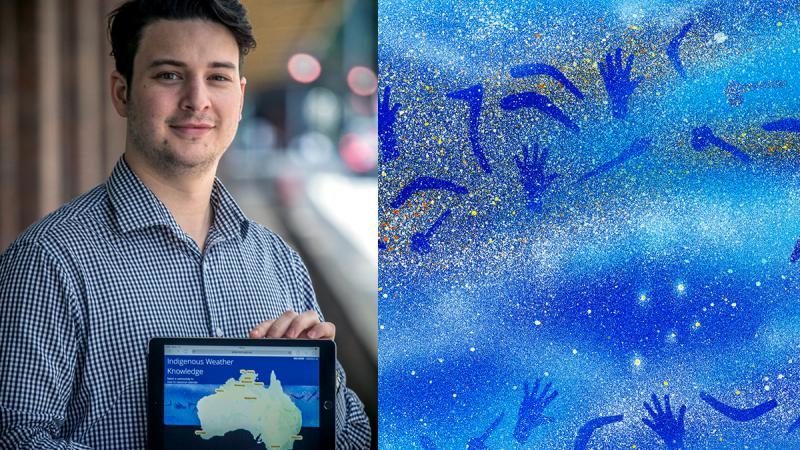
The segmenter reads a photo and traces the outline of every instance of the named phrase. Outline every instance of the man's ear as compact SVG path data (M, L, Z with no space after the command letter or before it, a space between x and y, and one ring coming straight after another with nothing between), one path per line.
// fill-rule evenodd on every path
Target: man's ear
M241 99L240 108L240 121L242 117L242 115L244 102L244 98L246 82L246 78L242 76L240 79L240 83L242 95Z
M111 96L112 102L116 111L121 117L126 118L127 116L127 100L128 83L124 76L115 70L110 75Z

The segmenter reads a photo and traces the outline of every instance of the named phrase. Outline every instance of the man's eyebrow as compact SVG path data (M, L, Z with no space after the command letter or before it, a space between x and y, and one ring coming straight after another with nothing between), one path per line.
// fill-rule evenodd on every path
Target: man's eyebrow
M152 68L164 65L175 66L175 67L186 68L188 65L184 62L178 60L170 59L156 59L150 63L149 68ZM227 69L236 70L237 67L234 63L225 61L215 61L208 64L208 68L222 68Z
M225 61L221 62L217 61L218 62L213 62L209 64L210 69L211 68L225 68L233 70L236 70L237 67L234 63Z
M179 67L187 67L186 63L177 60L171 59L156 59L150 63L149 68L152 68L164 65L167 65Z

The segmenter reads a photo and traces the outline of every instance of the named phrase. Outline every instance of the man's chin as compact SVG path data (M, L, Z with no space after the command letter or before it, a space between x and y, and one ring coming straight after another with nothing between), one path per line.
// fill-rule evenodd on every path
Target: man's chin
M221 155L209 154L201 154L191 151L173 151L167 152L162 152L156 155L156 159L155 164L159 170L177 175L191 173L198 173L210 170L215 170L216 166Z

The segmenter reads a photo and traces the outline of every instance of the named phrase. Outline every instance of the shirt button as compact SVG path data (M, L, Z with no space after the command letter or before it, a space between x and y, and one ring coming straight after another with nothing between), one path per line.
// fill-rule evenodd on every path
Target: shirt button
M221 328L217 327L215 331L217 337L222 337L223 335L223 330Z

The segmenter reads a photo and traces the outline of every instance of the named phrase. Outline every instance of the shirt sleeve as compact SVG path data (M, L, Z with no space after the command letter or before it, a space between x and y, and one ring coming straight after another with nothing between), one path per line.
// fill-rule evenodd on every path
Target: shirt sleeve
M337 383L335 406L335 414L336 446L337 450L361 450L370 448L371 436L371 430L368 418L364 410L364 406L356 394L346 386L346 373L337 359L336 363ZM316 301L308 271L297 253L292 251L296 280L301 291L308 309L315 309L321 320L325 319Z
M61 438L69 399L71 394L76 363L76 328L70 308L75 295L61 266L38 242L17 242L0 256L0 369L0 448L71 449L84 449L89 447Z

